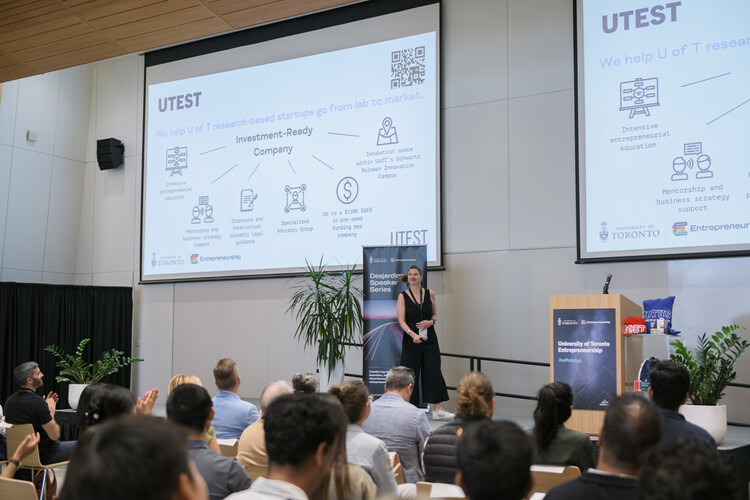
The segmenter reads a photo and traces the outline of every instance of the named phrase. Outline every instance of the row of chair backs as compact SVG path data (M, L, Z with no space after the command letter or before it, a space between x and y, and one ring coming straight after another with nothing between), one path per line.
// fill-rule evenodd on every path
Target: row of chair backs
M14 424L13 426L6 429L7 447L9 457L12 455L27 435L34 433L34 429L32 424ZM23 459L23 465L25 466L42 469L46 467L41 463L38 447L38 445L34 451Z
M580 468L573 466L558 467L554 466L532 466L531 471L533 482L531 493L546 493L553 487L576 478L580 476ZM429 482L417 482L417 496L418 500L439 500L458 499L465 498L464 493L457 487L451 492L450 485L440 485L444 491L447 491L447 495L435 496L435 492L432 488L437 485Z
M5 478L0 477L0 499L25 500L38 500L36 489L32 482Z
M533 483L532 493L546 493L553 487L577 478L581 473L579 468L575 466L542 466L532 465L531 472Z

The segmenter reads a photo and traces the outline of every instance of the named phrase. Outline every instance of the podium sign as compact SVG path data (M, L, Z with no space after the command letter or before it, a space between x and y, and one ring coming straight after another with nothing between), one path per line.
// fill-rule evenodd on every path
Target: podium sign
M568 383L575 394L574 409L593 410L605 410L617 394L616 351L616 339L617 335L615 322L616 316L614 308L598 308L594 309L553 309L553 348L554 354L552 362L556 380Z
M625 392L624 335L624 322L627 317L643 315L641 307L620 294L601 294L597 295L554 295L550 297L550 381L566 382L571 386L574 396L574 406L571 418L565 423L566 427L590 434L597 434L603 421L605 410L616 396Z

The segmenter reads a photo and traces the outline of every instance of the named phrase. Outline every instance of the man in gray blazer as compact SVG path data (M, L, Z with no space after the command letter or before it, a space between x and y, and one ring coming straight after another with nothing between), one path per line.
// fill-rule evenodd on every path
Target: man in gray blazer
M409 367L398 366L391 369L386 376L385 393L376 401L372 403L370 416L364 423L363 427L364 431L384 441L389 452L397 452L401 461L405 482L414 483L425 480L420 458L426 439L430 433L430 427L425 413L409 402L414 386L414 373Z

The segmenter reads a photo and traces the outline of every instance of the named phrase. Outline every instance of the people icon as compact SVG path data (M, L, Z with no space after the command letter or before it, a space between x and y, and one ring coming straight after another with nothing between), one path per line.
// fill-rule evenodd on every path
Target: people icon
M392 121L390 117L385 117L382 122L382 128L379 129L378 135L377 146L386 145L397 144L398 140L396 128L393 126Z
M673 161L672 167L675 173L671 177L671 181L688 180L688 175L685 171L688 165L683 157L676 157Z
M201 212L201 208L197 205L193 207L192 212L192 216L191 224L197 224L201 223L201 218L200 220Z
M208 204L209 205L206 205L204 210L205 216L204 221L202 222L208 223L212 223L214 222L214 218L212 216L213 212L213 208L212 205Z
M696 179L704 179L713 178L713 172L709 170L711 166L711 160L709 156L705 154L698 155L697 166L699 170L696 174Z

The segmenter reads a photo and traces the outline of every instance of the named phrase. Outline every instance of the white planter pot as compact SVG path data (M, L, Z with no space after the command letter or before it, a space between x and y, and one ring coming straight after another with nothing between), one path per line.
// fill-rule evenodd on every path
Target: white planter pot
M74 384L70 383L68 391L68 401L71 408L75 410L77 409L79 400L82 392L89 384Z
M727 431L727 420L726 405L707 406L701 405L684 405L680 408L679 412L685 416L686 420L705 429L715 440L718 445L725 439Z
M336 385L340 385L344 381L345 365L343 359L334 366L333 372L332 370L329 377L329 371L327 365L325 364L318 365L319 375L319 391L324 393L328 391L329 387Z

